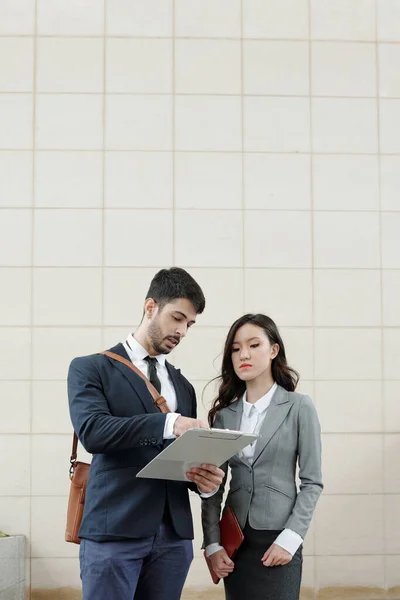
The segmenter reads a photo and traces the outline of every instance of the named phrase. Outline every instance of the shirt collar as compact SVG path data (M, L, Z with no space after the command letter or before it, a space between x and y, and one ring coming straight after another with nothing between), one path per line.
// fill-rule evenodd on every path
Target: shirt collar
M249 417L252 406L254 406L256 410L259 414L263 413L268 407L277 388L276 381L268 392L268 393L263 396L253 404L247 402L246 397L246 392L244 393L243 398L243 409L246 417Z
M131 332L127 338L126 342L128 347L130 357L133 362L138 362L143 360L149 355L146 349L135 339L133 334ZM161 354L153 357L157 359L159 364L165 366L166 356Z

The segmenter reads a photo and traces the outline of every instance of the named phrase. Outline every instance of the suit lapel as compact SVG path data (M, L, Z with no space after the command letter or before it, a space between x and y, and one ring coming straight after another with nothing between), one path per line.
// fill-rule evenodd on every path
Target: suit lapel
M289 399L288 392L279 385L276 391L267 410L260 432L260 436L257 440L252 464L254 465L256 461L286 417L294 402Z
M167 360L165 364L169 375L174 386L177 399L177 412L178 412L185 416L191 416L192 412L192 402L183 384L180 370L171 365Z
M139 375L138 375L127 366L119 362L108 357L104 357L114 365L127 380L147 413L158 413L159 411L155 405L145 383ZM110 351L123 357L129 360L130 359L125 350L123 344L119 343L114 347L110 349Z
M229 405L227 409L224 417L226 428L235 430L239 431L240 429L243 412L243 403L242 399L241 399ZM249 467L250 463L246 457L240 453L236 457Z

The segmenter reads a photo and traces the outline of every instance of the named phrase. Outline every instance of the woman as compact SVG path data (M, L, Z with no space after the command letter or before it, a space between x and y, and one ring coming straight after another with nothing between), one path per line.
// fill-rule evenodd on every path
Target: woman
M315 506L322 490L320 428L316 411L310 398L294 391L299 378L297 373L287 365L284 345L276 325L269 317L261 314L247 314L236 321L230 329L225 344L219 393L209 413L210 426L257 433L260 437L222 467L227 474L228 463L231 470L231 479L226 504L232 508L244 533L244 540L232 562L220 544L219 520L226 478L216 494L202 501L202 518L205 548L216 574L224 579L226 600L299 600L302 566L302 543L310 524ZM300 491L296 486L296 466L299 461Z

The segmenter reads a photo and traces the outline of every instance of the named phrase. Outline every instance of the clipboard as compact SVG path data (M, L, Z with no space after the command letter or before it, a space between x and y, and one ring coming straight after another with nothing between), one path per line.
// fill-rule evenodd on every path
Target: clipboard
M189 482L186 473L193 467L198 467L202 464L212 464L219 467L230 458L248 445L256 441L259 436L255 434L246 433L238 431L223 429L208 429L194 428L188 430L173 442L137 473L136 477L158 479L182 481Z

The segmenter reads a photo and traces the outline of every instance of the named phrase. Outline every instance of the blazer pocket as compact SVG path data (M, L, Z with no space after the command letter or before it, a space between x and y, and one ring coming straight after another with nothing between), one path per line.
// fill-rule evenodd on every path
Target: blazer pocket
M263 484L264 487L270 490L287 498L291 500L293 500L293 497L290 495L272 486L267 484Z

